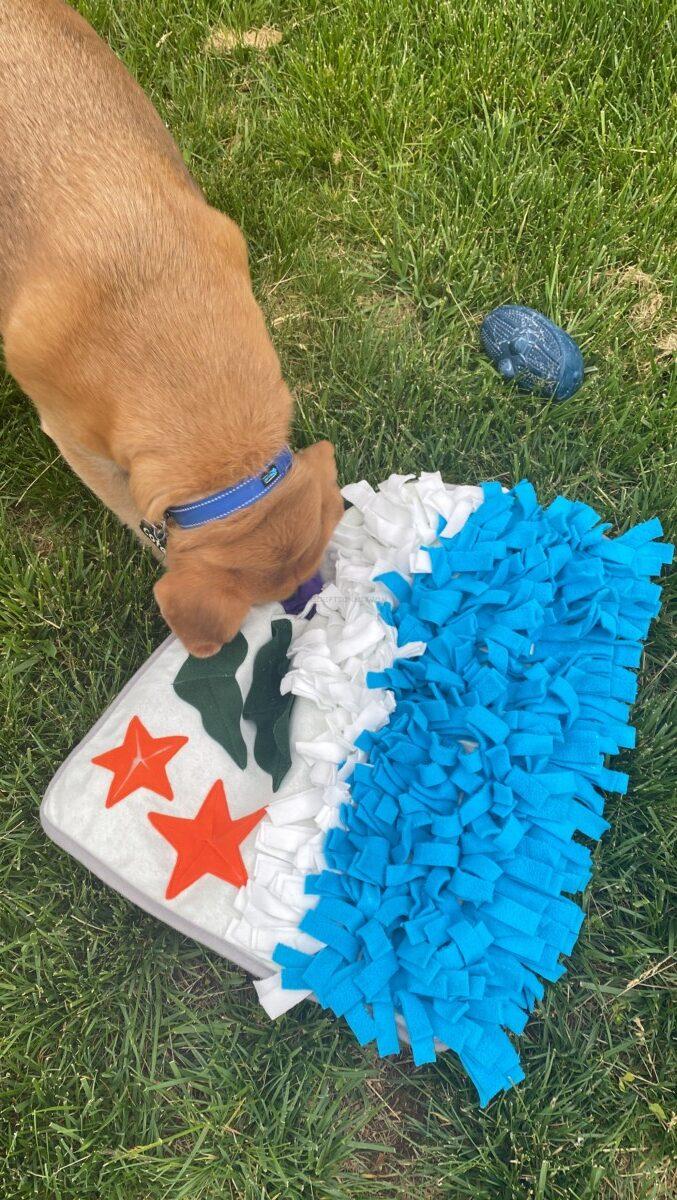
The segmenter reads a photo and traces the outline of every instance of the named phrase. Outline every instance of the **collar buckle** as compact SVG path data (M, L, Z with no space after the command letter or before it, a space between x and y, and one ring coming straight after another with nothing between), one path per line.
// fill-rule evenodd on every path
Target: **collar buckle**
M140 530L144 535L155 547L159 551L164 555L166 553L167 539L167 524L165 518L159 523L152 523L144 519L140 520Z

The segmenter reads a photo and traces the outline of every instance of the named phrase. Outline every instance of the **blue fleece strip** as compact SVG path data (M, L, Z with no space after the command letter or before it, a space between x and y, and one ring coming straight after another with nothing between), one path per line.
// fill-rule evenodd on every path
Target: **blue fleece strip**
M416 1064L431 1061L441 1042L456 1051L477 1089L481 1103L525 1077L506 1030L518 1035L543 991L542 979L554 981L565 971L559 957L572 951L584 916L580 908L564 894L581 892L591 876L591 852L574 837L599 838L608 825L602 817L603 791L626 791L628 775L606 768L605 757L635 743L628 718L643 641L659 608L660 588L648 582L672 556L654 519L610 541L592 508L559 497L544 510L527 481L505 494L497 483L484 485L484 502L455 537L440 537L430 552L431 574L416 574L410 584L392 572L382 577L397 603L380 607L385 620L397 628L399 645L416 636L427 642L425 654L369 676L370 685L391 688L397 704L386 725L357 739L368 761L355 767L350 783L352 802L341 809L342 826L327 833L324 849L329 870L306 878L306 892L319 896L318 906L303 918L302 928L326 944L316 954L302 955L279 945L274 958L283 966L282 986L312 988L321 1004L347 1020L361 1044L373 1040L384 1056L400 1049L396 1017L405 1025Z

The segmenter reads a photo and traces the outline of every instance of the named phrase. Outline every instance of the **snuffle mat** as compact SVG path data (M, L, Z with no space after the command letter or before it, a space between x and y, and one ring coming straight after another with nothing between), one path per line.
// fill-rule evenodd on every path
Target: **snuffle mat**
M345 1021L358 1041L390 1056L408 1042L417 1065L450 1048L458 1055L484 1103L524 1077L514 1043L545 986L561 977L584 918L577 900L592 875L589 844L604 833L604 792L626 792L627 776L607 765L609 757L635 744L629 717L644 640L661 601L656 577L672 556L654 519L613 538L592 507L560 497L541 506L531 484L454 486L433 474L392 476L375 490L364 481L343 489L349 506L334 535L324 568L325 586L301 615L289 615L279 603L252 610L238 637L210 660L193 660L173 636L159 647L61 767L42 801L41 822L52 839L127 898L251 972L260 1002L273 1019L310 997Z

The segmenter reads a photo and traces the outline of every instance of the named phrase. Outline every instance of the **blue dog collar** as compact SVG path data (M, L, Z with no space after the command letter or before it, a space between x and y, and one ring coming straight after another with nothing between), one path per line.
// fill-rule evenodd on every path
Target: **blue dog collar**
M166 523L170 518L182 529L191 529L222 519L251 506L268 494L286 477L293 463L293 454L287 446L259 473L248 477L229 487L200 500L168 508L161 524L141 521L141 530L158 549L165 550L167 534Z
M287 474L292 464L293 458L290 449L286 447L264 469L261 473L248 477L236 484L201 500L168 508L166 512L166 518L171 518L183 529L195 528L216 520L222 519L252 505L269 493Z

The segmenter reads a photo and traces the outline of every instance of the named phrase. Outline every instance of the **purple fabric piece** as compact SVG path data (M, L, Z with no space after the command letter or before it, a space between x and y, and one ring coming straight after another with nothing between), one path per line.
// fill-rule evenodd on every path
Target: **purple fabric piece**
M299 586L293 595L282 602L283 608L287 614L296 615L300 614L310 599L319 593L322 589L324 582L319 571ZM313 616L315 610L313 609L306 615L309 617Z

